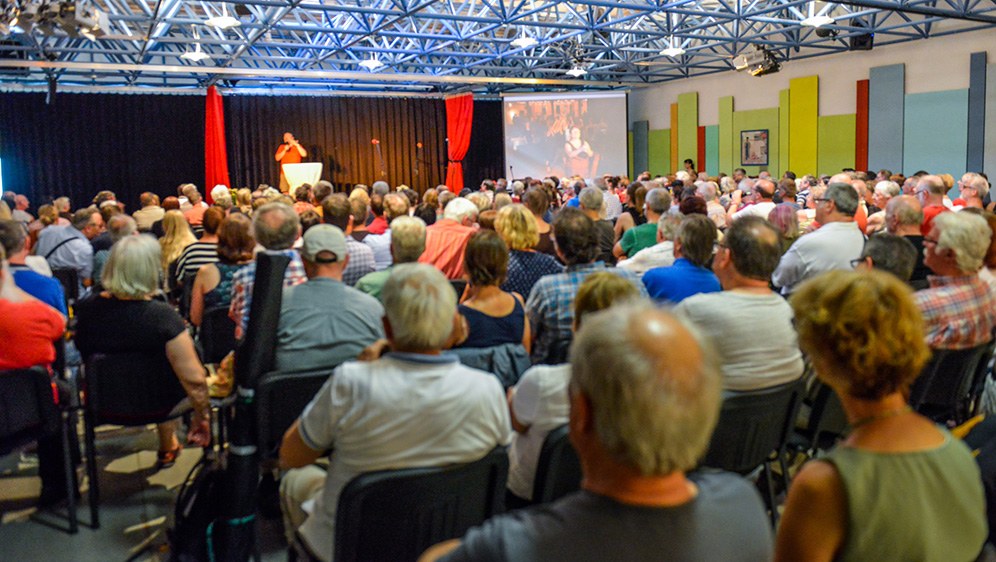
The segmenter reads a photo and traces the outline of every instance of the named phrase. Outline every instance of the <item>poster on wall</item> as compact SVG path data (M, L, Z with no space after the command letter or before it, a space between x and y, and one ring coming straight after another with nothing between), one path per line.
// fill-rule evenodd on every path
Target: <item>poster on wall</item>
M741 166L764 166L768 165L768 129L761 130L747 130L741 131Z

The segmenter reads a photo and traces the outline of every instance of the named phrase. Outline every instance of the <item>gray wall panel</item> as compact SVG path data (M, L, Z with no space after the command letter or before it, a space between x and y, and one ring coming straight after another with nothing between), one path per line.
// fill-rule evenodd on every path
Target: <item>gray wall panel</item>
M869 72L869 137L868 160L869 168L875 170L885 168L895 172L906 171L902 169L903 163L904 114L905 80L905 64L897 64L871 68Z

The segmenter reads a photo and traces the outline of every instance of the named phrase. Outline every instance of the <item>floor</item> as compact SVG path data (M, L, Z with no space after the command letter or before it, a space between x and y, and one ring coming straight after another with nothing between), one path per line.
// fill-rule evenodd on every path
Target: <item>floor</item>
M157 441L154 426L134 428L106 427L98 431L97 444L101 488L100 529L94 530L89 527L89 510L86 479L81 477L82 499L79 506L80 530L75 536L64 531L68 526L65 507L59 512L38 512L34 506L41 488L37 475L37 460L29 451L0 458L0 562L42 560L54 562L125 561L133 558L142 561L168 560L168 550L155 547L165 542L163 531L171 521L175 499L179 488L201 456L200 449L184 449L173 467L159 471L155 470ZM283 543L280 518L259 517L259 538L262 560L270 562L287 560ZM143 545L153 543L153 548L142 553Z

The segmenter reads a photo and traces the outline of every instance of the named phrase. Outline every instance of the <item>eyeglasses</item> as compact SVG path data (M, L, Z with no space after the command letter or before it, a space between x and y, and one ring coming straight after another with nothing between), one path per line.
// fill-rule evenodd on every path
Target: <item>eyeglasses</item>
M852 268L852 269L856 269L859 265L865 262L866 258L856 258L858 259L853 259L849 262Z
M923 243L926 244L937 245L939 241L936 239L925 237L923 239Z
M826 198L815 198L813 199L814 203L827 202L832 201L832 199Z

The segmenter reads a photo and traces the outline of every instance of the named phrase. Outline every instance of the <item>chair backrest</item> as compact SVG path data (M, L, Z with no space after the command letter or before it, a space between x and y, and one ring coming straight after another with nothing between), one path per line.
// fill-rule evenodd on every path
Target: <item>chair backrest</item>
M363 474L350 481L340 494L336 519L334 560L338 562L365 561L414 561L427 548L441 541L459 537L472 527L503 511L508 462L506 448L498 447L479 460L471 463L438 468L418 468L382 471Z
M219 363L227 354L235 349L236 342L235 335L235 325L228 315L228 307L216 307L203 312L202 320L198 335L204 353L203 362L208 363Z
M960 350L935 349L931 359L914 382L910 392L910 404L919 412L939 422L954 421L959 424L967 411L972 392L983 378L993 351L993 340L979 346Z
M65 268L52 268L53 277L58 280L63 287L67 306L71 305L79 298L79 277L77 269Z
M509 343L485 348L454 348L446 352L456 355L463 365L489 372L496 376L506 389L516 384L521 376L531 365L530 359L523 346L518 343L513 344Z
M543 364L556 365L566 363L568 363L570 347L573 339L565 339L561 340L556 340L550 347L548 351L547 356L542 362Z
M462 297L465 291L468 281L464 279L452 279L449 281L455 292L458 300Z
M719 421L711 439L708 451L702 465L744 474L749 473L770 458L773 452L783 450L797 413L803 390L800 380L790 383L760 390L740 393L725 398L722 404Z
M130 353L94 354L85 361L86 407L95 424L108 423L120 425L142 425L162 422L177 416L171 414L180 401L186 397L186 393L164 353L155 355L144 352L128 352Z
M179 312L182 317L189 320L190 309L190 305L192 298L194 281L196 277L197 271L185 274L181 280L182 287L178 304Z
M267 373L260 379L255 393L256 415L258 442L257 446L263 458L276 458L283 435L299 416L332 374L336 366L331 366L307 371L275 371Z
M577 454L569 440L568 433L568 425L564 424L552 430L546 437L542 446L537 464L532 497L534 503L548 503L579 490L582 478L581 466Z
M841 436L846 432L849 426L846 416L839 398L831 387L821 382L817 382L817 387L812 401L808 428L812 436L812 448L819 447L824 440Z
M50 379L44 369L35 368L0 371L0 456L6 455L17 448L42 436L58 431L59 418Z

